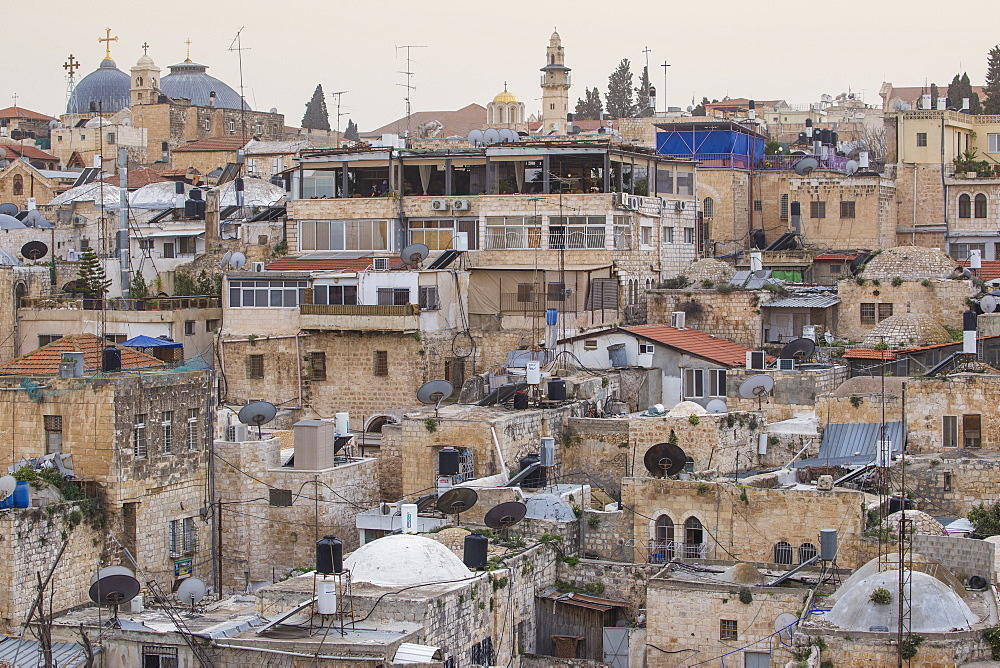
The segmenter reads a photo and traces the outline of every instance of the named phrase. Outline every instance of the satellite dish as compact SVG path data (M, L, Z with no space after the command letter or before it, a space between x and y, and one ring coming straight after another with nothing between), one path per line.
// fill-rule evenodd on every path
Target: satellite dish
M759 406L763 401L764 396L774 388L774 381L771 376L764 374L758 374L749 377L741 383L738 392L742 398L751 399L757 398Z
M116 607L131 600L140 592L140 584L130 569L120 566L113 566L100 569L96 575L91 578L91 586L89 590L89 595L92 601L99 605L106 605Z
M484 134L481 130L475 129L470 131L467 137L467 141L473 146L479 146L484 144Z
M4 203L0 205L0 214L14 216L20 211L17 205L10 203Z
M16 479L11 475L6 475L0 478L0 500L5 499L13 493L16 487Z
M724 400L718 399L713 399L707 403L706 410L710 413L723 413L727 412L727 406Z
M229 266L233 253L232 251L227 251L220 262L220 268L224 270Z
M248 404L241 408L238 414L238 418L242 424L255 425L258 427L258 438L261 434L261 426L271 421L276 415L277 410L275 406L269 402L263 401L256 401Z
M850 270L853 275L857 275L862 269L864 265L868 262L871 257L869 253L860 253L850 264Z
M48 251L48 247L42 241L30 241L22 246L21 251L21 255L26 258L32 260L37 260L47 255Z
M986 295L979 301L979 305L983 313L993 313L996 309L998 304L996 297L990 295Z
M852 176L859 170L859 163L853 160L849 160L845 166L846 176Z
M179 586L176 592L176 596L181 603L191 605L192 607L203 599L207 592L206 584L200 579L195 577L191 577L184 580Z
M972 274L969 268L961 266L957 266L953 272L953 276L957 277L966 278L971 278Z
M499 131L497 129L489 128L484 133L484 142L488 145L497 144L501 139Z
M417 399L425 404L438 403L451 396L454 392L454 388L452 384L445 380L432 380L422 385L417 391Z
M676 474L683 470L686 462L686 455L680 447L671 443L660 443L650 447L646 452L643 459L644 465L649 472L656 477L665 477Z
M400 257L407 266L416 267L429 255L429 248L425 245L421 243L414 243L404 248L400 253Z
M797 616L791 613L782 613L775 618L774 627L775 632L778 633L780 639L787 644L791 644L795 624L798 620Z
M816 158L807 157L795 163L794 170L799 176L807 176L820 166Z
M478 499L478 493L474 490L470 488L457 487L451 489L440 496L436 502L436 506L439 511L446 515L459 514L466 511L474 506Z
M792 358L800 361L811 356L815 349L815 342L809 339L803 338L797 338L785 345L780 352L779 357L787 359Z
M504 530L517 523L525 517L527 511L527 507L524 503L517 501L512 501L499 504L490 509L485 515L484 522L489 528Z
M236 252L231 255L230 259L230 263L233 268L238 270L245 266L247 259L245 255L241 252Z

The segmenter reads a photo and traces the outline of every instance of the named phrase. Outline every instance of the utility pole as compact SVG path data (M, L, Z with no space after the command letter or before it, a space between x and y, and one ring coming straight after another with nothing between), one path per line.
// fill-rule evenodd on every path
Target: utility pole
M340 120L342 115L346 115L346 111L342 114L340 110L341 106L341 98L343 94L350 92L351 91L340 91L329 93L332 96L336 96L336 135L338 143L341 141L340 126Z
M666 113L669 111L667 93L667 77L668 69L671 65L664 61L664 63L660 66L664 68L663 101L664 99L664 112Z
M412 77L414 73L411 70L411 50L414 48L426 48L426 45L402 45L396 46L397 54L399 49L406 49L406 70L399 72L406 75L406 84L396 84L406 89L405 105L406 107L406 124L407 122L406 135L408 140L411 129L410 127L411 107L411 92L417 88L412 85Z

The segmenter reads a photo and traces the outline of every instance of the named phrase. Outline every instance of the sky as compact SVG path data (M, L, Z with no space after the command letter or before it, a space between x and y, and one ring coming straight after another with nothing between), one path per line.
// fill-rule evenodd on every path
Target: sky
M988 50L1000 41L994 21L981 19L997 15L994 0L970 0L944 12L941 3L922 0L824 4L795 1L633 2L623 5L589 0L488 3L471 0L378 1L250 0L164 5L152 12L137 11L134 1L114 0L88 5L55 0L42 22L28 23L4 35L8 64L0 74L0 107L14 104L54 116L65 109L66 83L62 64L71 52L83 65L77 79L96 68L105 52L98 40L109 26L119 40L112 44L112 56L126 73L149 43L149 54L167 75L167 66L184 60L187 39L191 40L191 59L210 66L209 72L239 91L238 55L229 49L238 30L242 29L243 76L247 99L256 110L275 108L297 127L317 82L329 93L343 90L341 128L352 118L364 132L404 116L406 52L400 45L420 45L411 50L412 110L454 110L474 102L485 105L506 85L525 104L528 115L540 110L539 78L550 33L558 28L572 73L571 108L586 86L606 90L608 76L622 58L629 58L637 83L649 49L650 78L659 91L658 107L663 109L664 62L669 63L666 91L670 106L687 107L693 98L752 97L802 104L850 90L879 105L878 89L884 80L899 86L946 85L957 71L968 71L974 85L983 83ZM337 125L335 97L328 96L331 126Z

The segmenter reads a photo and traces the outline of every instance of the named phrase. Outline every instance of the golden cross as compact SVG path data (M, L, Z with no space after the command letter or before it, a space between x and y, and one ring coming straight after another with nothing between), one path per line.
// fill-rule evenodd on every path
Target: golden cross
M147 53L149 46L147 42L144 42L142 46L140 47L144 49L144 55L147 55Z
M185 62L191 62L190 55L190 49L191 41L189 37L185 42L187 46L187 56Z
M104 41L106 44L106 54L104 60L111 60L110 47L110 43L113 41L118 41L119 38L117 36L113 37L110 36L111 30L110 28L106 28L106 37L98 39L99 43Z
M74 76L75 72L80 66L79 61L75 61L73 54L70 54L67 62L63 64L64 69L66 69L69 73L70 77Z

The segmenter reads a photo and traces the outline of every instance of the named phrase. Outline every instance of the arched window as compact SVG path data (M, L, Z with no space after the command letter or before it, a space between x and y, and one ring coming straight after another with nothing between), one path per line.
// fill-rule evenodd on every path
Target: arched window
M654 529L654 543L652 551L652 561L655 563L663 563L674 559L676 555L675 547L674 526L672 519L668 516L664 514L656 518Z
M141 87L143 84L143 78L140 76L136 78L136 85L137 87Z
M23 176L19 174L15 174L12 181L13 193L15 195L23 195Z
M780 541L774 547L774 563L779 564L785 564L789 565L793 563L793 552L792 547L788 542Z
M705 218L710 218L714 217L714 199L710 197L705 197L703 203L703 212Z
M977 194L974 199L974 217L978 219L983 219L987 218L987 198L985 194Z
M958 218L971 218L971 197L967 194L961 194L958 200Z
M801 545L798 550L799 564L804 563L817 555L817 549L814 544L806 542Z
M685 521L684 554L685 558L699 558L703 557L702 551L704 546L704 532L702 523L697 518L692 516Z
M503 123L504 121L504 109L501 105L496 108L498 118L497 119L497 123Z
M14 304L15 308L19 308L23 307L23 301L26 296L27 298L27 289L24 283L18 282L14 289Z

